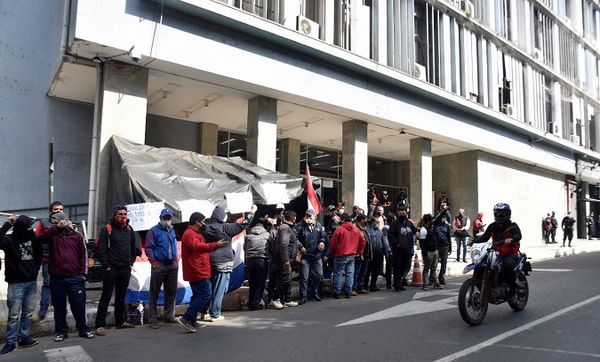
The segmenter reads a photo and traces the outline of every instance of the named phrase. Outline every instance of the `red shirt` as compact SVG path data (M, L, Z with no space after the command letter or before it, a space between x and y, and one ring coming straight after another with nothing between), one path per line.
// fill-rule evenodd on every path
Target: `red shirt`
M181 247L182 257L183 279L187 281L195 281L209 279L211 276L211 266L210 253L220 247L217 243L207 243L201 233L197 231L194 226L188 226L182 237Z

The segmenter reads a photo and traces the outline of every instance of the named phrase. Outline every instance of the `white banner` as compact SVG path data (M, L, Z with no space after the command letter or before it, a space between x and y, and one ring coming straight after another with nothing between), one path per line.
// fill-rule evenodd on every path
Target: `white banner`
M288 204L290 201L289 196L286 189L286 184L269 183L271 184L263 184L262 186L266 200L268 205L272 205L280 203L284 204Z
M164 207L164 202L155 202L153 203L146 203L134 204L126 205L128 217L130 221L130 224L134 230L139 231L144 230L148 230L159 222L160 217L160 213Z
M191 214L195 212L199 212L203 214L207 219L210 218L215 206L214 204L207 200L201 200L191 199L189 200L177 201L181 212L182 222L188 222Z
M227 202L227 208L231 214L236 214L246 212L250 212L252 207L253 203L252 193L248 191L249 192L233 193L225 193L226 198Z

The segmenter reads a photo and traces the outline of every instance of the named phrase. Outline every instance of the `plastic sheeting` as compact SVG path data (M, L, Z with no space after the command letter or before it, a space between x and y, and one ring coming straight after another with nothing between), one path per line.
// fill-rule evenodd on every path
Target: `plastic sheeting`
M105 215L111 215L112 208L116 205L163 201L165 205L175 211L174 222L181 222L181 212L178 202L189 200L205 200L227 209L225 194L251 191L254 203L258 205L269 205L281 202L274 200L271 192L273 184L283 184L290 201L302 195L302 179L266 169L238 157L230 158L203 155L188 151L166 148L159 148L138 144L114 135L109 143L110 151L110 161Z

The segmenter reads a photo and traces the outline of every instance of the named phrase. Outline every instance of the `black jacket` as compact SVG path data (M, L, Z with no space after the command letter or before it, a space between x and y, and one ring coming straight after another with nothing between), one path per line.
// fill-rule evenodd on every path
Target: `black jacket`
M100 233L98 246L96 252L96 256L104 268L111 267L121 267L133 265L136 257L142 254L136 241L136 235L133 229L129 225L121 226L113 220L110 223L111 227L110 240L106 225L101 228Z
M42 246L40 241L32 230L28 230L25 234L19 237L13 233L13 235L6 235L7 231L13 226L7 222L0 229L0 249L5 250L5 281L8 283L17 283L28 282L37 280L37 278L42 259Z
M415 234L417 230L415 226L407 219L403 221L396 219L391 224L388 233L388 238L390 247L394 252L400 249L411 251L414 251L414 246Z
M442 221L434 224L432 232L438 247L449 247L451 251L452 244L451 246L451 236L450 229L449 225Z
M324 243L326 250L328 246L328 237L324 229L320 223L316 222L316 223L311 231L309 225L304 220L297 224L295 228L298 240L298 241L307 251L304 257L313 260L321 259L324 253L318 250L319 243Z
M269 249L271 260L272 263L279 264L294 260L297 254L299 245L295 231L289 224L284 223L278 227L276 237L270 242Z

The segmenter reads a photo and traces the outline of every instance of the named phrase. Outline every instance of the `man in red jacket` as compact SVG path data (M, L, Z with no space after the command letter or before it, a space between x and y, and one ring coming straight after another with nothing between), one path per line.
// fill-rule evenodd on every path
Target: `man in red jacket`
M206 313L211 300L212 292L211 279L211 267L210 252L222 247L229 245L229 242L223 240L212 243L207 243L201 233L204 226L205 216L197 211L191 214L188 227L183 234L181 243L183 275L184 280L189 281L193 294L191 298L189 307L184 315L177 319L179 323L190 332L196 332L198 327L203 327L206 325L196 323L197 312Z
M343 213L342 217L343 223L335 231L332 236L330 251L330 257L334 258L334 298L338 299L341 291L342 276L345 277L344 293L346 298L351 298L354 276L354 261L356 256L362 257L362 253L366 244L365 238L352 222L351 216Z

